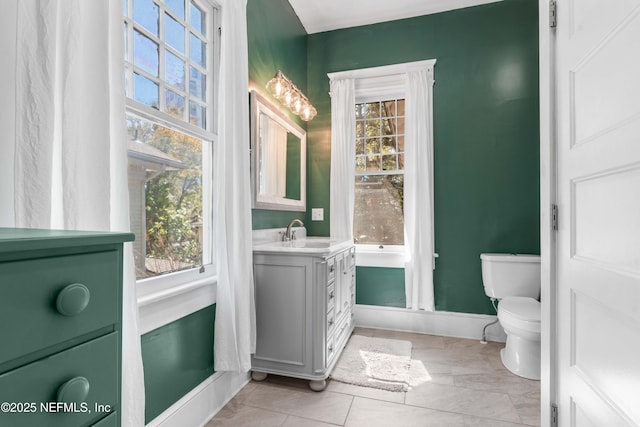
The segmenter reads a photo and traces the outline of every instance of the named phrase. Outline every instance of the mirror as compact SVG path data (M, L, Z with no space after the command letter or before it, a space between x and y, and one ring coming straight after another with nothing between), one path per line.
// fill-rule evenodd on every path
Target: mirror
M277 109L264 97L255 91L251 91L250 101L251 107L251 150L253 207L259 209L295 211L306 211L306 132L285 114Z

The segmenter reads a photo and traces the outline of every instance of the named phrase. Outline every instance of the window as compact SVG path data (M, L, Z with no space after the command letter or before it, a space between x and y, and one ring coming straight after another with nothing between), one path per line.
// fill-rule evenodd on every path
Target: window
M405 99L388 99L379 101L357 103L355 109L356 119L355 166L354 239L357 244L394 245L404 245L404 239L404 114Z
M212 186L211 156L216 137L214 119L214 92L218 47L216 27L217 14L213 6L205 0L123 0L124 7L125 67L125 91L128 99L126 123L129 134L128 159L131 229L136 235L134 253L138 280L184 271L203 272L212 262L211 224L212 220L211 194Z

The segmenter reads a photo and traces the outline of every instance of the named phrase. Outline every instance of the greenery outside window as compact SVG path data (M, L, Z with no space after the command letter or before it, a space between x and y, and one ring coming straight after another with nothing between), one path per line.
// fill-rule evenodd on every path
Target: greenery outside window
M128 159L131 228L136 235L134 246L137 279L141 280L190 272L190 276L212 270L212 241L211 237L212 221L212 150L216 140L214 92L218 54L217 10L206 0L124 0L125 90L127 98ZM168 280L175 284L186 279Z
M398 246L404 245L404 152L405 100L397 98L371 102L356 103L355 180L354 228L354 238L357 245Z

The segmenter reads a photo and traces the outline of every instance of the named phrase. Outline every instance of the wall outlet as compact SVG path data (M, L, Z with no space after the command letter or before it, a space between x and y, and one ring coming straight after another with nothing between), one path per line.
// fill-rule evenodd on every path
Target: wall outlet
M323 221L324 219L324 208L312 208L312 221Z

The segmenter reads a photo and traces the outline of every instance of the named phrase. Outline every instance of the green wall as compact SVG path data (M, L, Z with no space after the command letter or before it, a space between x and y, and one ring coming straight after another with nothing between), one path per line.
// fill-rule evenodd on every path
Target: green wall
M216 306L212 305L141 336L142 354L145 380L145 423L149 422L214 373L213 362L213 338Z
M308 39L308 95L318 110L318 116L308 124L308 208L325 207L325 221L306 224L310 235L329 235L330 107L328 72L339 71L435 58L434 115L434 160L435 236L436 250L440 255L434 275L436 309L455 312L494 313L483 291L479 255L484 252L539 253L539 117L537 0L507 0L502 2L421 17L310 35ZM398 290L402 281L374 275L358 269L357 300L387 305L379 291L381 282Z
M287 114L305 130L307 124L291 113L276 100L272 98L265 88L266 83L280 70L303 92L307 93L307 34L294 11L287 0L248 0L247 13L250 88L255 89L272 101L275 106ZM307 224L307 214L303 212L290 212L254 209L252 213L253 223L253 229L261 229L287 226L291 219L298 218Z
M373 305L406 308L406 299L404 283L405 276L404 269L396 268L362 267L358 266L356 269L356 304L369 305Z

